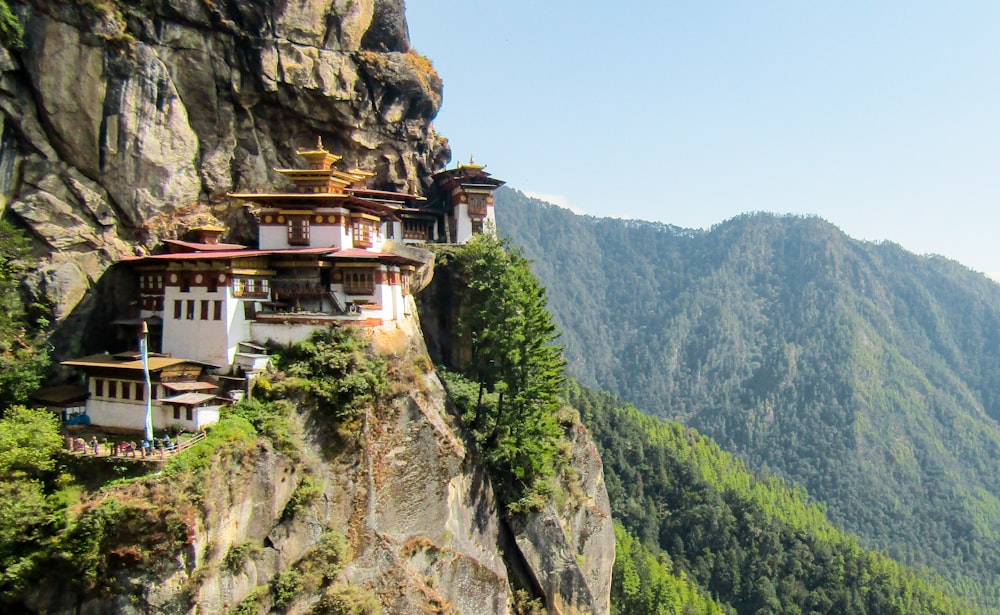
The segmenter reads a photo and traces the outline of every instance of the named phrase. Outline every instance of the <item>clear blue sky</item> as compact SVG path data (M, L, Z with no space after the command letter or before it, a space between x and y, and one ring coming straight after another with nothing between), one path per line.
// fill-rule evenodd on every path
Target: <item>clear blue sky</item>
M1000 275L1000 2L993 1L685 1L406 0L412 46L431 59L444 80L444 104L434 125L450 140L455 158L465 161L471 156L513 187L584 213L661 221L701 229L748 211L817 214L859 239L896 241L913 252L943 254L979 271Z

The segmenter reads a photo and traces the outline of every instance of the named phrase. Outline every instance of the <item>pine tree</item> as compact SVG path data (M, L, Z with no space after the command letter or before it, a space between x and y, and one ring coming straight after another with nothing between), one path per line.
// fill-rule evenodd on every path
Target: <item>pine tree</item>
M521 253L491 235L480 235L460 249L454 256L459 275L466 283L459 325L460 338L467 344L469 360L461 372L480 383L478 401L471 427L479 439L489 462L496 470L502 492L509 504L523 499L522 505L531 506L531 497L544 494L548 478L554 474L561 432L555 415L560 406L559 398L564 366L560 348L554 345L558 332L548 312L545 291L531 272L528 262ZM487 404L483 397L488 392L495 401Z

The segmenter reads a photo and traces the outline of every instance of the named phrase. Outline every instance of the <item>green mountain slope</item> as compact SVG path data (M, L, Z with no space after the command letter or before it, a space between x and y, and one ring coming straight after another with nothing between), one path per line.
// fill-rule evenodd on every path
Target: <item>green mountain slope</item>
M657 560L668 575L691 580L718 603L737 613L947 613L974 612L954 598L952 591L939 577L921 578L887 557L861 548L856 539L837 530L827 521L822 507L808 501L808 495L774 478L759 479L751 474L744 464L718 448L715 443L678 423L659 420L615 401L609 394L591 391L569 382L566 397L579 410L601 451L613 512L628 533L619 533L619 553L612 597L620 613L659 612L644 606L657 600L632 600L649 588L649 582L628 584L628 572L634 564L637 542L661 555ZM659 604L667 603L665 591Z
M799 483L827 505L831 520L906 563L931 567L952 580L973 579L984 586L969 593L985 594L1000 586L1000 475L996 472L1000 448L1000 286L946 259L918 257L895 245L856 242L822 219L746 215L701 232L642 222L582 217L504 189L497 196L498 229L523 248L542 283L548 287L550 309L561 327L570 371L585 383L600 385L650 413L679 420L705 433L758 469L769 468Z

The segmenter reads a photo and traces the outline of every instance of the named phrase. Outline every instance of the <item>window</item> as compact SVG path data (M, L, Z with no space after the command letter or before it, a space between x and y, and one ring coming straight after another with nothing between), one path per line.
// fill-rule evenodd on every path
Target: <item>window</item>
M375 286L375 278L373 270L347 270L344 275L344 292L351 295L369 295L374 294Z
M187 300L187 309L186 318L189 320L193 320L195 316L195 300Z
M145 399L145 387L144 383L135 383L134 388L134 399L142 401Z
M126 400L131 398L131 383L127 382L122 382L122 393L121 398Z
M309 245L310 233L309 217L290 217L288 221L288 241L289 245Z
M201 300L201 312L200 314L201 320L209 320L209 300Z
M181 417L180 406L177 405L173 405L173 418L176 420L180 420Z
M233 278L233 296L239 298L249 298L266 299L269 295L269 279L239 278Z
M190 278L187 273L181 272L179 274L180 292L185 292L185 293L190 291Z
M431 228L428 222L417 220L403 220L403 238L412 240L429 241L431 238Z
M95 379L94 384L95 382L95 397L104 397L104 379Z
M473 234L482 234L484 231L484 225L482 220L471 220L471 229Z
M193 408L189 406L187 407L186 408L186 419L189 421L193 420Z
M113 399L118 397L117 386L117 381L110 380L108 383L108 397Z
M487 214L487 195L483 194L469 194L468 211L470 216L481 216L485 217Z
M218 321L222 319L222 300L214 300L214 320Z
M354 247L363 248L371 247L372 243L372 222L362 218L352 218L352 232Z
M174 319L178 320L182 318L183 306L183 300L174 300Z
M395 223L392 221L388 221L386 224L386 232L385 232L387 239L394 239L395 232L394 231Z

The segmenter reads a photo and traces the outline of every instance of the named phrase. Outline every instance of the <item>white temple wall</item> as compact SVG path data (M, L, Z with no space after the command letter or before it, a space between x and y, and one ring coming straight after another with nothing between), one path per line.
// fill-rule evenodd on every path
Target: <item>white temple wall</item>
M250 325L252 339L261 343L269 341L284 345L289 345L309 339L313 332L328 325L319 325L299 323L267 322L257 321Z
M140 431L145 430L145 403L141 401L132 402L95 399L88 399L87 404L87 413L92 425ZM162 430L178 423L186 422L173 420L172 411L154 402L152 408L153 430ZM191 426L186 428L194 429L194 421Z
M229 325L227 317L232 311L228 309L228 292L210 292L205 288L192 286L188 292L180 292L179 287L168 286L165 295L165 307L163 317L163 336L161 348L165 354L180 358L187 358L223 367L230 364L228 332ZM223 301L223 312L221 320L214 320L215 308L214 301ZM175 301L182 301L180 319L176 318ZM207 318L203 318L202 301L208 301Z
M468 213L468 207L467 203L460 203L455 206L455 214L456 224L455 237L451 239L453 243L465 243L471 239L472 235L472 227L471 220Z
M258 244L260 249L286 249L291 247L288 242L288 231L285 226L265 225L259 225Z

